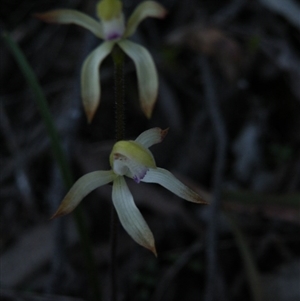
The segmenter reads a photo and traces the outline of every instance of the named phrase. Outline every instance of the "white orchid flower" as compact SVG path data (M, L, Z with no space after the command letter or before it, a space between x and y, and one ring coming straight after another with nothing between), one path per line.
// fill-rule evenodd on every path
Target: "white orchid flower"
M157 143L161 142L169 130L162 130L159 128L152 128L139 135L135 141L120 141L115 144L110 155L110 164L112 169L107 171L95 171L87 174L78 179L67 194L53 217L62 216L69 213L75 209L85 196L95 189L108 183L113 182L112 195L112 200L121 223L124 228L134 241L146 248L150 250L156 255L156 249L153 235L151 231L136 205L124 178L125 176L131 178L137 183L142 182L159 184L180 197L188 201L200 204L206 204L206 202L201 196L185 185L176 178L167 170L157 167L153 156L148 148Z
M91 52L84 62L81 73L81 91L84 108L89 122L91 122L100 102L101 93L99 68L102 62L112 51L114 46L117 45L132 59L135 65L137 73L139 96L141 106L143 111L147 118L151 117L154 105L156 101L158 90L158 77L156 68L153 60L147 49L142 46L128 40L127 38L134 34L140 22L148 17L163 18L166 14L166 10L159 4L153 1L146 1L139 4L129 18L125 27L121 1L117 0L103 0L98 2L97 7L97 12L100 22L87 15L76 10L68 9L60 9L34 15L45 22L65 24L76 24L89 30L98 37L105 40L101 45Z

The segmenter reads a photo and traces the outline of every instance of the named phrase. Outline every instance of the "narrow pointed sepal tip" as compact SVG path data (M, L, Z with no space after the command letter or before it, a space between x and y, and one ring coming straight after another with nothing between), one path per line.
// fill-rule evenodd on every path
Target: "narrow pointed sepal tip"
M33 16L31 17L41 20L47 19L45 17L45 14L43 13L35 13L31 15Z
M41 13L36 13L32 14L33 17L44 22L49 23L57 23L58 21L58 15L57 11L47 11L49 12Z
M154 244L152 245L142 245L142 246L152 252L157 259L157 253L155 245Z
M164 140L164 139L168 133L169 129L170 128L167 128L163 130L161 128L161 141Z
M159 19L163 19L168 15L168 11L166 9L162 9L162 10L159 15L155 16Z
M157 102L157 92L158 86L154 89L156 90L152 95L148 95L149 93L147 92L145 93L149 96L141 95L140 98L141 96L140 100L141 108L146 118L150 120L152 117L156 102ZM139 94L144 94L144 92L143 92ZM140 90L141 92L141 89Z
M56 218L61 217L67 214L68 213L63 211L59 208L50 218L49 220L52 220Z
M154 254L154 255L157 259L157 256L158 258L157 253L156 249L150 251Z
M146 118L150 120L151 119L154 107L154 104L150 106L143 106L142 109L146 117Z
M209 204L204 198L199 195L198 196L195 200L195 203L206 205L210 205Z
M92 121L93 117L91 117L87 116L87 123L90 125Z
M88 124L92 124L91 123L93 120L95 114L94 110L93 112L91 111L86 111L88 110L85 111L86 115Z
M138 242L137 240L137 244L138 243L143 247L147 249L153 253L156 258L157 258L157 253L155 245L155 242L153 236L151 236L153 237L149 240L141 242L142 241Z

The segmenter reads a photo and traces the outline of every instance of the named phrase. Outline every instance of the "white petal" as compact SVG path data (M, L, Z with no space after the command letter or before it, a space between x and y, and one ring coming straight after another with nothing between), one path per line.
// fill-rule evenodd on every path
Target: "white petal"
M112 170L107 171L97 171L89 173L83 176L76 181L72 187L63 200L61 204L56 212L52 218L59 217L57 216L62 216L71 212L75 209L85 196L98 187L102 186L114 180L116 176Z
M136 68L137 74L139 94L140 101L142 109L148 119L151 117L154 105L156 101L158 90L158 77L155 65L153 60L150 54L147 49L139 45L134 43L127 40L121 40L118 44L122 49L134 62Z
M89 55L85 60L82 67L81 76L81 92L83 103L84 108L89 122L91 122L100 102L101 93L100 80L100 72L99 68L102 62L111 51L115 43L114 41L108 41L104 42L93 51Z
M126 38L132 35L136 30L141 21L148 17L161 18L165 16L167 12L164 7L162 7L159 3L152 1L145 1L141 3L136 7L136 8L129 18L127 24L125 34L124 32L124 37Z
M120 176L115 179L113 184L112 199L119 218L122 225L127 232L137 243L150 250L156 255L156 252L153 234L152 233L140 212L136 206L134 202L133 198L123 177Z
M97 21L89 16L76 10L68 9L57 9L59 10L54 10L44 13L40 13L33 15L36 17L46 22L52 23L67 24L75 24L85 28L92 32L92 33L98 37L103 39L103 31L101 23Z
M162 141L167 134L168 132L168 128L164 130L163 130L160 128L156 127L145 131L138 136L135 140L137 142L141 144L145 147L148 148L155 144L162 142Z
M166 170L161 168L157 168L157 169L150 168L143 179L140 181L150 183L156 183L164 187L175 194L176 195L188 201L196 203L207 204L207 202L199 195L176 178L173 174Z

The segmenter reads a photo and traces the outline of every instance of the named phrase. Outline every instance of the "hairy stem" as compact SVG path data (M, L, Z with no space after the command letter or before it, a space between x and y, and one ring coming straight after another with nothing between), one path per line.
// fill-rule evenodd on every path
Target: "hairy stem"
M114 65L114 76L115 98L115 115L116 121L115 125L116 133L116 141L124 140L125 126L124 99L124 73L123 69L124 61L124 55L121 49L117 45L113 50L112 54ZM110 241L111 253L111 273L111 300L116 301L117 299L117 248L118 221L117 214L113 205L112 204L111 215L111 236Z
M116 141L123 140L125 133L125 123L124 100L124 72L123 68L124 62L124 55L121 49L117 46L113 49L112 55L114 63L114 74L115 96L115 111L116 125L115 123L116 129Z

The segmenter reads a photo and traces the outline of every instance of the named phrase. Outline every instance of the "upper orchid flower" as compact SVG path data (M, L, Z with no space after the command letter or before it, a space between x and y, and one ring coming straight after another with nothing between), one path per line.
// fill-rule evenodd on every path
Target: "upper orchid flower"
M100 102L101 90L99 80L100 78L99 67L104 59L112 52L113 47L117 44L134 62L136 68L138 81L139 95L142 109L146 116L150 119L157 96L158 88L158 78L156 69L152 58L147 49L126 39L130 36L133 35L141 21L148 17L163 18L166 14L166 10L159 4L153 1L145 1L138 5L128 20L126 27L122 10L122 3L118 0L103 0L98 2L97 7L97 12L100 22L83 13L76 10L68 9L60 9L34 15L43 21L64 24L77 24L89 30L99 38L106 40L99 46L85 59L81 73L81 92L85 111L89 122L91 122Z
M156 183L161 185L183 199L195 203L206 204L205 200L199 195L181 182L168 171L157 167L153 156L148 148L153 145L162 141L168 131L157 128L152 128L139 135L135 141L120 141L115 144L110 155L110 164L112 169L107 171L95 171L87 174L78 179L63 200L60 206L53 217L61 216L70 213L81 202L83 198L93 190L108 183L113 182L112 195L112 200L122 225L127 232L137 243L150 250L156 255L156 251L153 234L135 204L132 196L125 181L124 176L131 178L137 183L141 182Z

